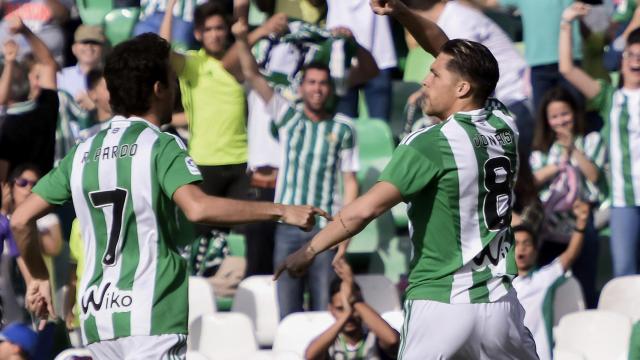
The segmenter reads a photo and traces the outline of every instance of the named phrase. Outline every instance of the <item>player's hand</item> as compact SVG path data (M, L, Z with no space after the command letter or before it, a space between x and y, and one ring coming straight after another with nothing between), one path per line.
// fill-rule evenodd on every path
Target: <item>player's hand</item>
M410 95L407 100L407 103L412 106L417 106L420 102L424 100L425 94L423 90L424 89L420 89Z
M178 0L168 0L166 4L166 11L173 13L173 10Z
M231 29L232 33L236 39L236 40L247 41L248 34L249 28L247 22L245 18L240 18L232 25Z
M288 20L286 14L282 13L277 13L268 19L263 26L265 31L266 31L267 35L275 33L279 35L285 33L288 29Z
M285 205L283 214L281 220L285 223L296 226L306 231L312 230L315 225L315 216L319 215L331 221L331 216L327 212L315 207L307 205L300 206L290 205Z
M375 14L382 15L391 15L395 14L399 6L399 0L371 0L370 5Z
M574 203L572 208L574 216L576 217L576 228L584 229L587 224L588 219L590 212L590 205L587 203L577 199Z
M75 100L78 105L83 109L87 111L91 111L95 109L96 107L95 103L93 102L86 92L81 92L76 96Z
M556 136L558 144L562 146L565 150L567 154L570 154L573 149L574 145L574 137L572 132L570 129L563 126L555 127Z
M351 268L347 261L343 258L333 264L334 271L335 271L337 276L344 282L347 282L352 283L353 281L353 273Z
M574 2L571 6L567 7L563 12L562 16L562 20L566 22L570 22L576 19L581 18L587 15L591 11L591 6L582 2Z
M43 330L49 317L56 317L53 306L51 289L49 280L32 279L27 288L26 298L25 303L28 310L34 313L36 317L40 319L39 330Z
M332 261L332 265L335 267L340 261L345 261L346 249L347 251L347 246L350 240L345 240L344 242L340 243L337 247L336 255L334 257Z
M312 263L315 257L316 253L309 243L304 246L289 256L277 266L273 276L276 281L285 270L292 277L300 277L304 275L309 267Z
M69 311L65 317L65 322L67 330L71 331L72 330L76 327L74 326L75 320L75 315L73 311Z
M24 24L22 20L19 16L10 16L6 18L5 17L9 31L9 33L13 34L17 34L22 33L26 30L26 26Z
M13 40L9 39L11 40L6 41L3 46L3 53L5 61L6 62L13 62L16 60L19 48L17 43Z
M351 30L348 28L343 26L339 26L332 29L331 30L331 34L334 36L340 36L349 39L353 38L353 34Z

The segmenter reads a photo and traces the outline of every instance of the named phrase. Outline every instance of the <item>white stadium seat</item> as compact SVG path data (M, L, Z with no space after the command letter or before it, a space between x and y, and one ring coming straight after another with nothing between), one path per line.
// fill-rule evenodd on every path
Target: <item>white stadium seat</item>
M268 347L272 345L274 340L279 321L279 312L275 284L271 275L263 275L259 276L252 276L243 280L239 285L233 301L232 311L243 313L251 319L259 345Z
M367 274L363 275L355 275L355 281L360 287L365 301L380 314L390 311L401 310L401 305L397 289L394 285L386 276L379 274Z
M576 353L565 351L559 350L555 350L553 354L553 359L556 360L585 360L585 358L581 355Z
M205 278L196 276L190 276L188 283L189 305L189 325L198 317L204 315L211 315L216 313L216 304L213 287Z
M386 312L381 315L381 316L388 324L396 330L397 331L401 333L404 320L404 316L403 311L399 310L395 310L393 311Z
M587 360L617 359L627 355L632 325L630 319L623 315L608 311L600 310L588 310L569 314L563 317L555 331L556 351L564 351L582 355Z
M65 350L58 354L55 358L55 360L71 360L76 358L77 357L90 357L92 356L91 352L87 349L82 348L74 349L76 348L72 349L69 349Z
M606 283L599 298L598 309L612 311L628 316L633 322L640 320L640 275L633 275L615 278Z
M554 298L553 310L554 320L553 325L554 327L558 325L561 318L567 314L584 310L585 306L584 296L579 282L572 276L568 276L565 282L557 288Z
M299 357L303 357L306 349L310 342L324 331L336 321L328 311L318 311L316 312L303 312L290 314L282 320L278 327L273 347L273 351L277 353L294 353Z
M209 360L209 358L203 354L199 352L195 351L187 351L186 356L186 360Z
M250 357L258 350L258 346L254 336L251 321L245 314L230 312L232 313L217 313L213 315L208 315L197 318L190 327L189 331L190 335L188 341L189 349L194 350L211 359L222 359L229 360L240 359L244 360Z

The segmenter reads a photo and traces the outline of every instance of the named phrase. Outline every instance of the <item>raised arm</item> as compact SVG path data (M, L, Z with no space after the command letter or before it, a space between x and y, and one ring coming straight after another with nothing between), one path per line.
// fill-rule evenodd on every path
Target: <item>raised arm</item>
M274 92L273 88L268 83L264 77L260 73L255 58L251 52L248 40L248 25L245 18L241 18L232 27L232 31L236 39L236 48L242 73L244 78L249 84L252 89L257 92L259 96L263 99L265 103L269 102L273 96Z
M435 57L439 54L441 48L448 39L446 35L438 25L427 19L410 9L399 0L371 0L371 6L374 12L379 15L388 15L392 16L405 27L423 49L431 54Z
M572 22L577 19L587 14L590 10L590 6L580 2L576 2L564 10L560 27L559 44L559 70L563 77L576 87L587 99L592 99L601 91L601 85L580 68L574 65L572 50Z
M349 73L348 83L350 87L354 87L363 84L378 75L379 69L375 60L372 55L368 50L357 44L356 56L357 64L356 66L352 67ZM356 41L351 30L345 27L336 27L331 30L333 36L342 36L352 41Z
M35 59L41 66L41 71L39 75L39 84L41 88L46 89L55 90L57 87L56 77L58 65L48 48L41 39L28 28L27 28L19 17L15 16L7 20L8 22L10 32L14 34L20 33L25 37L30 46Z
M250 48L260 39L274 33L279 34L286 31L288 24L286 15L282 13L274 15L258 28L246 35L244 35L249 48ZM244 80L243 72L240 63L239 44L236 41L228 50L225 54L222 60L222 66L240 82ZM238 21L242 21L247 27L248 32L247 18L238 18Z
M573 211L576 221L573 233L572 233L570 241L565 251L559 256L559 260L564 270L567 271L573 264L580 254L583 246L584 234L587 224L590 211L590 205L577 199L573 206Z
M6 106L9 99L11 95L10 92L12 76L13 72L15 69L16 59L18 51L18 46L16 42L12 40L8 40L3 44L4 65L2 73L0 76L0 105Z
M173 10L177 1L178 0L168 0L167 3L166 8L159 32L159 36L161 37L170 43L172 40L173 11ZM175 51L171 51L170 60L172 66L175 72L179 75L181 74L184 68L185 64L185 56Z

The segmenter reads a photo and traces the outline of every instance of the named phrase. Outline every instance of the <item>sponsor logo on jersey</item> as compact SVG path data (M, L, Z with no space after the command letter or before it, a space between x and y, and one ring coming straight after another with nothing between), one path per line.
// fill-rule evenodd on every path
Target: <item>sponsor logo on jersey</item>
M508 230L505 229L498 234L473 260L473 262L476 266L476 271L481 271L487 266L491 265L495 267L506 257L513 244L513 238Z
M94 316L98 313L106 311L110 313L121 312L127 312L131 311L133 301L132 292L120 290L109 282L105 282L99 287L95 285L92 286L87 289L82 296L81 301L82 319L86 319L90 315Z
M191 157L187 156L186 158L185 156L185 161L187 168L192 175L201 175L201 173L199 169Z
M495 146L499 145L503 146L513 143L513 138L512 134L508 131L501 131L494 134L489 135L477 134L473 137L473 142L474 146L480 148L480 147L485 148L491 145Z

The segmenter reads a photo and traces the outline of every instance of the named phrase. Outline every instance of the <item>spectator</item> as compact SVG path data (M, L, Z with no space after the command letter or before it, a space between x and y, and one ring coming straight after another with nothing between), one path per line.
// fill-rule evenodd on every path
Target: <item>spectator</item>
M556 257L557 253L566 246L572 234L575 220L570 209L560 209L562 201L576 197L595 205L600 199L600 188L604 164L606 159L606 148L598 132L584 133L584 118L578 103L566 89L559 87L548 91L541 101L541 109L535 132L534 145L530 160L539 194L546 210L545 228L540 260L545 264ZM598 257L598 237L590 213L584 238L584 250L575 265L574 272L581 283L589 306L595 306L597 298L595 287L597 264L594 260ZM572 185L570 180L573 174L578 175L573 187L580 191L567 191L566 187L558 187L563 184Z
M271 37L260 40L253 48L261 72L272 86L277 88L290 101L298 100L298 90L302 73L301 67L312 62L322 62L330 67L335 93L344 94L349 88L363 83L376 76L378 69L370 53L356 43L350 31L345 28L338 28L328 31L313 25L299 21L290 21L289 32L282 37ZM274 201L277 169L280 165L280 148L275 137L263 135L270 133L271 118L261 97L251 90L248 94L248 144L249 156L248 163L252 179L251 196L260 201ZM245 229L247 244L247 276L258 273L267 274L273 273L272 256L274 244L275 224L271 223L249 224ZM353 57L357 60L357 66L351 66Z
M201 171L203 178L201 186L204 192L210 195L233 198L246 198L249 186L249 179L247 173L247 139L245 93L239 82L242 78L234 47L228 50L229 26L227 15L222 7L213 2L208 2L197 7L194 16L194 35L203 47L197 51L190 51L185 54L173 52L171 58L172 65L179 77L184 108L189 122L189 153ZM251 44L266 35L283 30L286 25L284 16L275 16L251 34ZM162 37L170 42L173 17L166 12L160 33ZM213 228L209 226L201 226L199 232L203 235L208 234ZM172 8L177 0L170 0L167 7Z
M6 327L0 334L0 359L21 360L28 360L33 358L36 353L38 341L38 335L30 328L26 324L15 323Z
M282 159L276 192L276 201L287 204L309 203L330 213L336 213L340 205L334 198L340 193L337 187L342 174L344 204L348 204L357 196L358 186L355 176L359 166L354 130L349 120L340 114L331 114L326 107L331 91L329 67L322 64L312 63L304 66L299 90L302 101L302 109L295 107L274 90L259 72L255 60L251 54L247 38L247 25L244 19L234 24L233 32L236 37L243 74L249 85L265 102L281 144ZM309 286L311 297L310 310L324 310L329 302L328 293L332 257L335 252L330 251L317 257L306 280L283 276L277 284L277 290L281 319L291 313L303 310L303 296L305 283ZM322 218L317 227L309 233L305 233L294 227L278 224L275 240L274 264L278 263L308 241L327 224ZM336 258L342 257L346 248L346 244L340 248Z
M261 12L269 14L284 13L290 18L303 20L308 23L319 25L324 20L324 16L326 13L326 0L301 0L297 1L287 0L254 0L253 2Z
M512 224L515 237L515 253L518 275L513 281L513 285L517 292L518 299L526 311L524 321L525 326L531 331L535 340L537 354L541 360L551 359L553 346L552 335L552 322L553 310L545 307L558 285L579 255L582 249L585 230L586 230L590 211L588 204L578 200L573 204L573 210L576 220L569 244L566 249L550 264L536 270L538 250L537 224L530 224L525 222Z
M499 64L500 76L495 92L495 97L505 104L515 117L519 133L519 154L526 157L530 152L534 123L528 103L526 76L527 64L508 36L495 22L478 10L458 1L428 0L403 0L409 7L415 10L421 15L436 23L450 39L458 38L476 41L486 46L496 58ZM428 69L425 68L425 76Z
M612 204L610 225L611 231L611 248L614 276L634 274L638 273L638 248L640 240L640 176L638 176L640 167L640 131L640 109L636 106L640 101L640 32L637 28L629 34L622 58L621 75L622 80L621 88L617 89L607 83L593 79L571 61L572 55L571 45L572 39L570 24L576 19L587 14L590 8L582 3L577 3L563 12L559 43L560 61L560 70L565 78L577 87L590 102L590 107L599 110L605 124L602 131L603 137L607 146L610 165L610 193Z
M74 36L74 43L72 46L72 51L77 60L77 64L63 69L58 73L57 82L58 89L66 91L86 110L93 110L94 107L87 95L87 87L86 76L92 70L100 67L102 63L105 43L106 39L101 27L92 25L80 25L76 30Z
M168 7L172 16L172 23L173 23L171 35L172 42L175 48L186 50L192 49L196 44L193 31L194 10L199 5L205 4L208 0L180 0L173 2L170 0L141 0L140 4L141 10L140 18L134 28L133 33L134 36L147 32L159 33L163 19Z
M376 77L365 83L363 87L369 117L389 120L391 105L391 74L397 63L394 45L389 20L373 13L370 8L368 0L327 0L328 11L326 24L327 28L346 27L352 31L357 42L372 54L380 71ZM358 100L359 88L351 88L349 92L339 101L337 111L353 118L358 117Z
M305 359L393 359L397 358L399 335L363 298L359 285L354 281L352 272L350 267L344 259L340 259L335 266L337 277L331 282L329 291L330 301L328 308L336 322L311 342L305 351Z
M73 1L67 0L11 0L2 2L1 9L4 16L2 23L12 22L19 18L25 23L27 27L41 39L51 51L56 61L60 65L64 63L64 35L61 27L69 18L69 9L74 5ZM21 49L20 57L35 50L29 47L32 45L26 37L19 33L16 39ZM15 34L11 33L10 27L4 25L0 27L0 41L4 42Z
M36 164L40 171L49 171L53 165L55 149L55 134L59 103L56 91L56 73L57 65L46 45L17 18L13 18L7 22L12 33L23 35L30 44L36 61L36 65L27 70L24 66L14 69L10 84L7 114L0 130L0 180L4 180L9 171L22 163L31 162Z
M490 6L500 5L514 7L518 9L522 17L525 52L525 57L531 69L531 78L533 109L538 109L543 95L548 90L559 85L566 87L578 98L582 100L576 89L562 77L558 69L558 46L557 41L562 11L572 4L574 0L473 0L474 2ZM573 60L579 62L582 58L582 48L579 27L577 23L572 26L573 36L575 40L573 47Z
M9 227L9 220L5 215L0 213L0 255L5 255L5 243L7 247L7 257L2 256L2 260L7 259L13 259L19 256L18 250ZM11 289L13 286L10 279L6 278L3 276L0 283L0 328L4 326L5 314L4 305L6 301L16 301L13 299L8 299L11 294ZM3 185L3 192L5 187Z
M79 131L79 140L83 141L94 135L94 134L107 127L113 115L109 101L110 98L105 79L102 70L98 69L93 69L86 75L87 90L87 94L91 102L95 104L95 111L97 123L90 127Z

